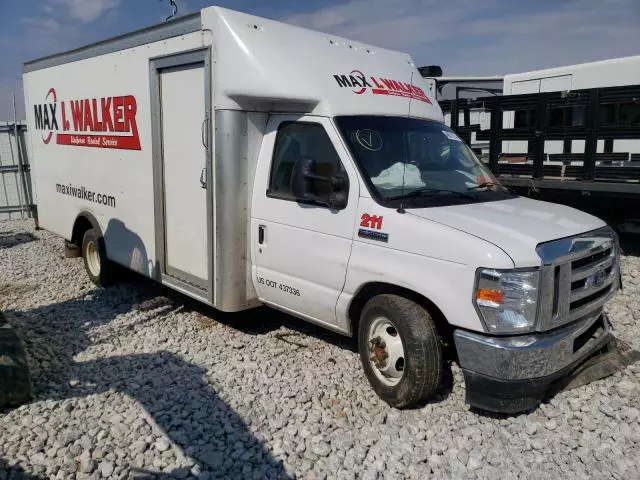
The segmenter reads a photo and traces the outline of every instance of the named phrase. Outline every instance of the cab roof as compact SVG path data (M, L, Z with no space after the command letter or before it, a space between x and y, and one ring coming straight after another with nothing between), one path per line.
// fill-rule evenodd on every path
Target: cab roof
M421 76L409 55L290 25L218 7L211 7L201 11L203 29L211 30L214 40L214 95L217 108L265 109L271 111L281 109L289 111L293 109L320 115L380 114L418 117L441 120L442 113L426 82Z

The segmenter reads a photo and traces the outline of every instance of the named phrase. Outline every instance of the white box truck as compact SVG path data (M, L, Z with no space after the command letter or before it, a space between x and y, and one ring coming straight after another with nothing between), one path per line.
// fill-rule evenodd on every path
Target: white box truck
M442 342L454 345L466 382L468 403L487 410L511 412L534 408L558 379L564 378L613 339L603 306L619 288L619 249L616 235L599 219L571 208L518 197L503 188L443 121L442 113L408 55L212 6L171 22L25 64L24 82L41 226L80 248L89 277L100 286L112 281L113 263L126 267L223 311L240 311L263 303L346 335L357 335L363 368L376 393L392 406L407 407L425 400L437 391L443 372Z

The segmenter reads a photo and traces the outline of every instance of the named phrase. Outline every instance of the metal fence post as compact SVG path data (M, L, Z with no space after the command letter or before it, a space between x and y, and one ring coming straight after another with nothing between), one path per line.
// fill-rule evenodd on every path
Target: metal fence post
M22 186L21 182L17 185L17 189L19 204L21 219L24 219L24 205L22 191ZM17 165L16 159L14 155L14 151L10 133L10 129L9 128L8 137L9 145L13 166ZM17 141L17 126L16 113L14 109L14 127L15 137ZM18 164L18 172L20 178L21 176L20 169L22 168ZM14 106L15 109L15 103Z
M25 165L19 133L19 127L18 129L17 119L16 98L14 92L13 97L14 123L15 129L15 137L17 149L18 161L18 167L21 185L28 217L31 217L31 209L32 201L30 197L30 193L27 182L25 169Z
M545 142L547 122L547 94L542 93L537 97L535 116L533 147L533 178L538 179L543 178L543 168L545 153Z
M589 93L590 99L586 117L587 135L585 144L584 163L584 168L586 175L586 180L591 181L595 179L598 135L598 126L599 120L598 116L599 98L599 89L591 89Z
M500 97L496 96L489 100L491 102L491 106L490 110L491 114L490 123L491 121L490 133L489 156L489 166L494 175L499 175L498 166L498 158L500 153L502 142L502 131L503 117L500 102Z

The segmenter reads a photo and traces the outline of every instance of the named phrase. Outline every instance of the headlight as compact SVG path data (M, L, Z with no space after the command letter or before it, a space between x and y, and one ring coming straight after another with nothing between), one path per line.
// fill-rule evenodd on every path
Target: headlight
M530 331L534 328L536 319L539 277L539 270L524 271L510 270L478 269L474 301L488 331L494 333L522 333Z

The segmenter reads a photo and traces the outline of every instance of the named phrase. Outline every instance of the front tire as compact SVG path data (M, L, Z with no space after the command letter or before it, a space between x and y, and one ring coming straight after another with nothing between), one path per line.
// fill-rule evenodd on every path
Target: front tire
M97 233L95 229L90 229L85 232L82 243L82 254L85 268L90 279L95 285L103 287L110 285L113 281L113 267L111 263L107 258L104 243L104 239Z
M368 301L362 311L359 325L358 338L360 356L366 376L378 396L390 405L397 408L411 407L422 402L435 394L441 382L443 366L441 343L434 323L426 308L402 296L391 294L383 294L374 297Z

